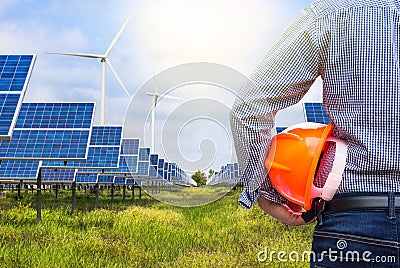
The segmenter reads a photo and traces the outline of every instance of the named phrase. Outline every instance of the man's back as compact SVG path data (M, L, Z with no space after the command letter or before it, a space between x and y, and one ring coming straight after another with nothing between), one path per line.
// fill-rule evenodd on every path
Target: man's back
M399 3L395 1L376 1L364 0L362 1L317 1L309 7L316 16L315 27L320 53L320 72L323 79L323 94L324 106L328 114L337 127L334 135L350 142L347 165L340 191L344 192L363 191L400 191L398 180L400 176L400 161L399 157L400 147L399 135L400 131L400 97L398 88L400 84L400 20Z
M349 141L349 149L346 167L339 192L349 192L372 191L377 192L400 191L400 185L397 180L400 176L399 142L400 124L400 100L398 90L400 78L399 54L400 44L400 5L398 1L348 0L318 0L302 10L251 76L252 83L244 87L232 110L231 122L239 161L241 165L245 187L244 192L239 201L244 207L250 207L256 200L260 190L265 197L274 202L282 202L268 180L262 164L269 146L275 113L300 101L317 77L323 77L323 104L328 115L335 126L333 136ZM317 173L316 185L322 185L333 161L333 151L332 145L324 156L324 164Z
M400 96L398 88L400 84L400 5L398 1L346 0L318 0L302 10L251 76L251 82L243 88L232 109L231 120L236 149L243 173L244 190L238 201L247 209L257 201L261 208L268 214L287 224L300 225L312 218L317 218L313 239L312 251L317 258L311 260L311 267L368 267L378 256L393 256L396 261L378 266L400 267L399 234L400 218L397 214L400 210ZM299 207L282 205L285 201L274 188L263 165L270 146L276 112L300 101L319 75L323 80L323 104L334 129L332 135L349 143L345 169L339 189L331 201L318 201L303 220L298 216ZM330 170L335 156L334 144L328 143L328 147L321 160L316 183L321 187ZM343 252L338 242L346 242L345 252L369 253L368 258L355 258L347 255L339 259L336 253ZM338 154L338 159L344 155Z

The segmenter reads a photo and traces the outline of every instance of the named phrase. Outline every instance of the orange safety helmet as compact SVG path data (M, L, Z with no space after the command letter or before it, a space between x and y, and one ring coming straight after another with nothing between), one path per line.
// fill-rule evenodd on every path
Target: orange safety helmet
M272 138L270 150L264 164L268 171L269 177L275 189L286 199L294 203L304 207L306 211L310 210L312 206L312 200L318 197L327 201L332 199L340 183L346 162L347 152L347 143L329 136L333 128L332 124L327 125L316 123L302 123L286 129ZM321 155L328 140L336 143L336 152L332 170L327 179L323 188L318 188L313 183Z

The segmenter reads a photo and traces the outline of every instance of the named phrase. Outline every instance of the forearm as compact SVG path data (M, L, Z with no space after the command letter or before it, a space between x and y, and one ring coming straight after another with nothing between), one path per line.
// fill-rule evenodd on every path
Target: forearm
M232 110L231 117L231 126L239 162L242 172L242 178L244 186L244 192L242 197L239 201L245 208L250 208L257 199L260 194L275 202L282 202L282 199L272 186L268 178L267 171L264 167L264 160L268 152L274 126L274 117L277 111L268 111L268 105L263 105L262 109L259 108L249 100L244 98L239 98L236 102Z

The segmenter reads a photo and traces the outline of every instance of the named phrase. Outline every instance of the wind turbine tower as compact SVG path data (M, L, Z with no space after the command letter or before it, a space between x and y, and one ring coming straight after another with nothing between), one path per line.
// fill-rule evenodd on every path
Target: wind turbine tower
M156 111L156 107L158 103L160 98L172 99L179 100L183 100L183 99L176 97L164 94L159 94L158 89L156 83L156 77L154 73L154 92L146 92L146 95L151 96L152 96L153 100L152 104L151 117L151 147L152 153L155 153L155 127Z

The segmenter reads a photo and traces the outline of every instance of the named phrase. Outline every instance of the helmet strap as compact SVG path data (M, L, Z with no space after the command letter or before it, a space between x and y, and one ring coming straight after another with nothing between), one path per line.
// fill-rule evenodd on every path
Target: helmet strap
M336 143L336 150L334 159L331 172L330 172L324 185L322 189L321 198L326 201L331 200L335 194L341 182L343 173L345 168L347 156L348 144L346 141L342 140L332 137L328 137L326 141L331 141Z
M312 206L310 210L302 213L301 216L305 223L307 223L319 216L323 211L325 208L325 201L320 198L314 198L312 202Z

